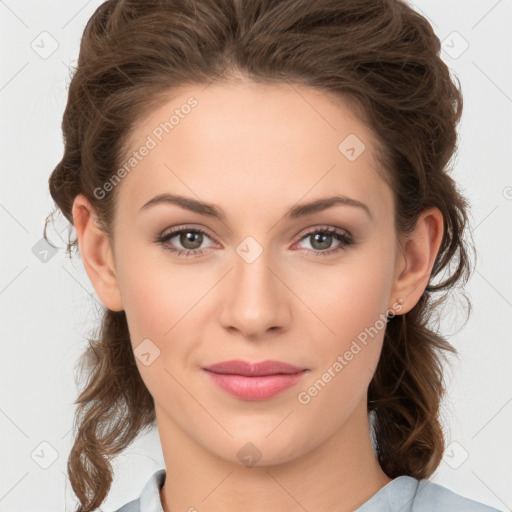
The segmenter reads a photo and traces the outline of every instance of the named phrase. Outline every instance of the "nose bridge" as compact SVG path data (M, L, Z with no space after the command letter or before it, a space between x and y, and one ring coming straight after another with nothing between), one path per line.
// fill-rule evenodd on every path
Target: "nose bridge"
M281 326L284 320L282 316L285 306L286 298L283 294L283 285L271 270L274 266L272 251L258 242L254 237L248 237L237 246L234 256L233 263L234 268L231 274L228 299L224 304L222 320L225 327L234 327L247 335L258 335L270 328Z
M267 248L258 250L254 242L243 242L237 249L237 256L235 260L234 284L237 294L249 293L255 296L262 294L271 296L276 294L269 293L273 285L271 281L273 276L269 269L272 264L271 251Z

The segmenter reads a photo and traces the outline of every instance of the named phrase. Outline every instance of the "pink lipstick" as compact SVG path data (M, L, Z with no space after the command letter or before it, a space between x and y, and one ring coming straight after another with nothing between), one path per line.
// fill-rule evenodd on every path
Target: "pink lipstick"
M260 362L252 362L240 360L229 360L203 368L214 383L221 388L232 395L245 400L265 400L273 397L296 384L308 370L282 362L269 360Z

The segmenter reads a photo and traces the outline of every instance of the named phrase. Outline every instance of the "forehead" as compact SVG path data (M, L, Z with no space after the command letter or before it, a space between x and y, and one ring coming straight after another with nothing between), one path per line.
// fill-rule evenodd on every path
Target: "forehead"
M138 122L130 137L130 151L125 160L134 152L138 153L126 167L119 198L119 208L138 208L152 197L165 192L174 192L198 198L207 202L226 204L254 212L261 208L275 208L276 202L291 205L303 199L313 199L332 192L373 203L374 212L389 209L392 199L391 192L377 172L378 163L374 155L375 146L371 130L344 101L312 88L289 83L277 84L262 84L246 81L205 85L192 85L173 92L166 101Z

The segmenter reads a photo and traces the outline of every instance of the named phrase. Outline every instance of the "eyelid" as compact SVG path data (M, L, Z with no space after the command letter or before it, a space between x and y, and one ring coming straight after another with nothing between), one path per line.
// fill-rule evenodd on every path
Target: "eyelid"
M328 225L319 226L306 228L301 235L297 235L293 238L299 238L292 247L300 243L310 237L318 233L328 233L340 242L337 246L324 251L305 248L304 253L308 255L312 255L316 257L326 257L333 256L348 249L353 246L357 245L350 232L344 229ZM168 241L181 233L189 231L194 231L205 235L213 241L218 244L215 238L209 234L208 230L198 227L190 225L179 225L171 227L167 233L165 230L153 241L160 245L166 250L174 254L178 257L188 258L193 256L198 258L206 254L211 247L199 249L188 249L172 248L166 245Z
M182 232L187 231L191 231L198 232L206 236L216 243L220 244L212 234L206 228L194 226L195 225L181 224L183 225L178 225L165 229L161 234L157 236L155 242L159 242L165 238L172 238Z
M302 230L296 235L295 235L294 239L296 238L303 239L304 236L313 234L318 231L333 231L352 239L353 238L351 232L346 229L331 225L323 224L315 226L306 228Z
M316 226L312 226L305 228L292 237L292 241L296 240L301 241L305 237L319 231L330 231L339 233L351 239L353 238L351 232L346 229L335 226L325 224L321 224ZM186 230L197 231L206 235L218 244L216 237L211 234L207 228L197 226L190 224L179 224L171 228L167 228L157 236L157 241L172 234Z

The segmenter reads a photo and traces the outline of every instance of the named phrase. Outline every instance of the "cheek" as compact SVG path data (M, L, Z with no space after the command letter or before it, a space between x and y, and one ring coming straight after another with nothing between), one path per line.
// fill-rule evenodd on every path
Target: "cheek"
M175 326L181 326L180 319L184 317L190 309L208 289L208 280L203 279L199 273L191 267L195 266L178 265L166 256L165 249L160 249L148 244L125 244L124 250L119 251L121 255L116 263L119 285L128 322L134 345L140 339L149 338L162 339L171 334Z
M332 267L327 276L316 276L314 289L309 281L308 304L321 321L316 319L312 322L311 339L315 340L315 352L311 354L314 358L315 368L307 382L301 389L304 393L298 400L302 405L311 404L311 409L315 409L315 414L324 415L328 412L325 421L332 422L332 410L341 417L353 408L365 393L377 366L387 323L386 313L390 281L389 261L368 253L360 253L356 259L348 261L336 268Z
M193 307L208 290L208 281L201 284L201 278L193 278L193 272L177 265L165 265L165 258L160 258L158 263L150 258L146 251L134 248L124 253L130 256L122 259L117 267L119 281L131 342L139 372L147 388L154 397L165 403L172 396L176 406L180 399L180 388L173 378L183 381L181 373L187 366L190 354L194 350L195 344L190 335L198 329L197 319ZM150 363L146 364L140 354L149 353Z
M310 310L311 324L317 334L313 336L322 347L326 347L329 352L345 350L350 344L351 340L358 337L364 338L364 332L375 326L381 331L383 326L380 320L387 312L392 271L388 263L381 258L376 258L369 253L360 253L336 266L313 273L296 288L298 297L302 297Z

